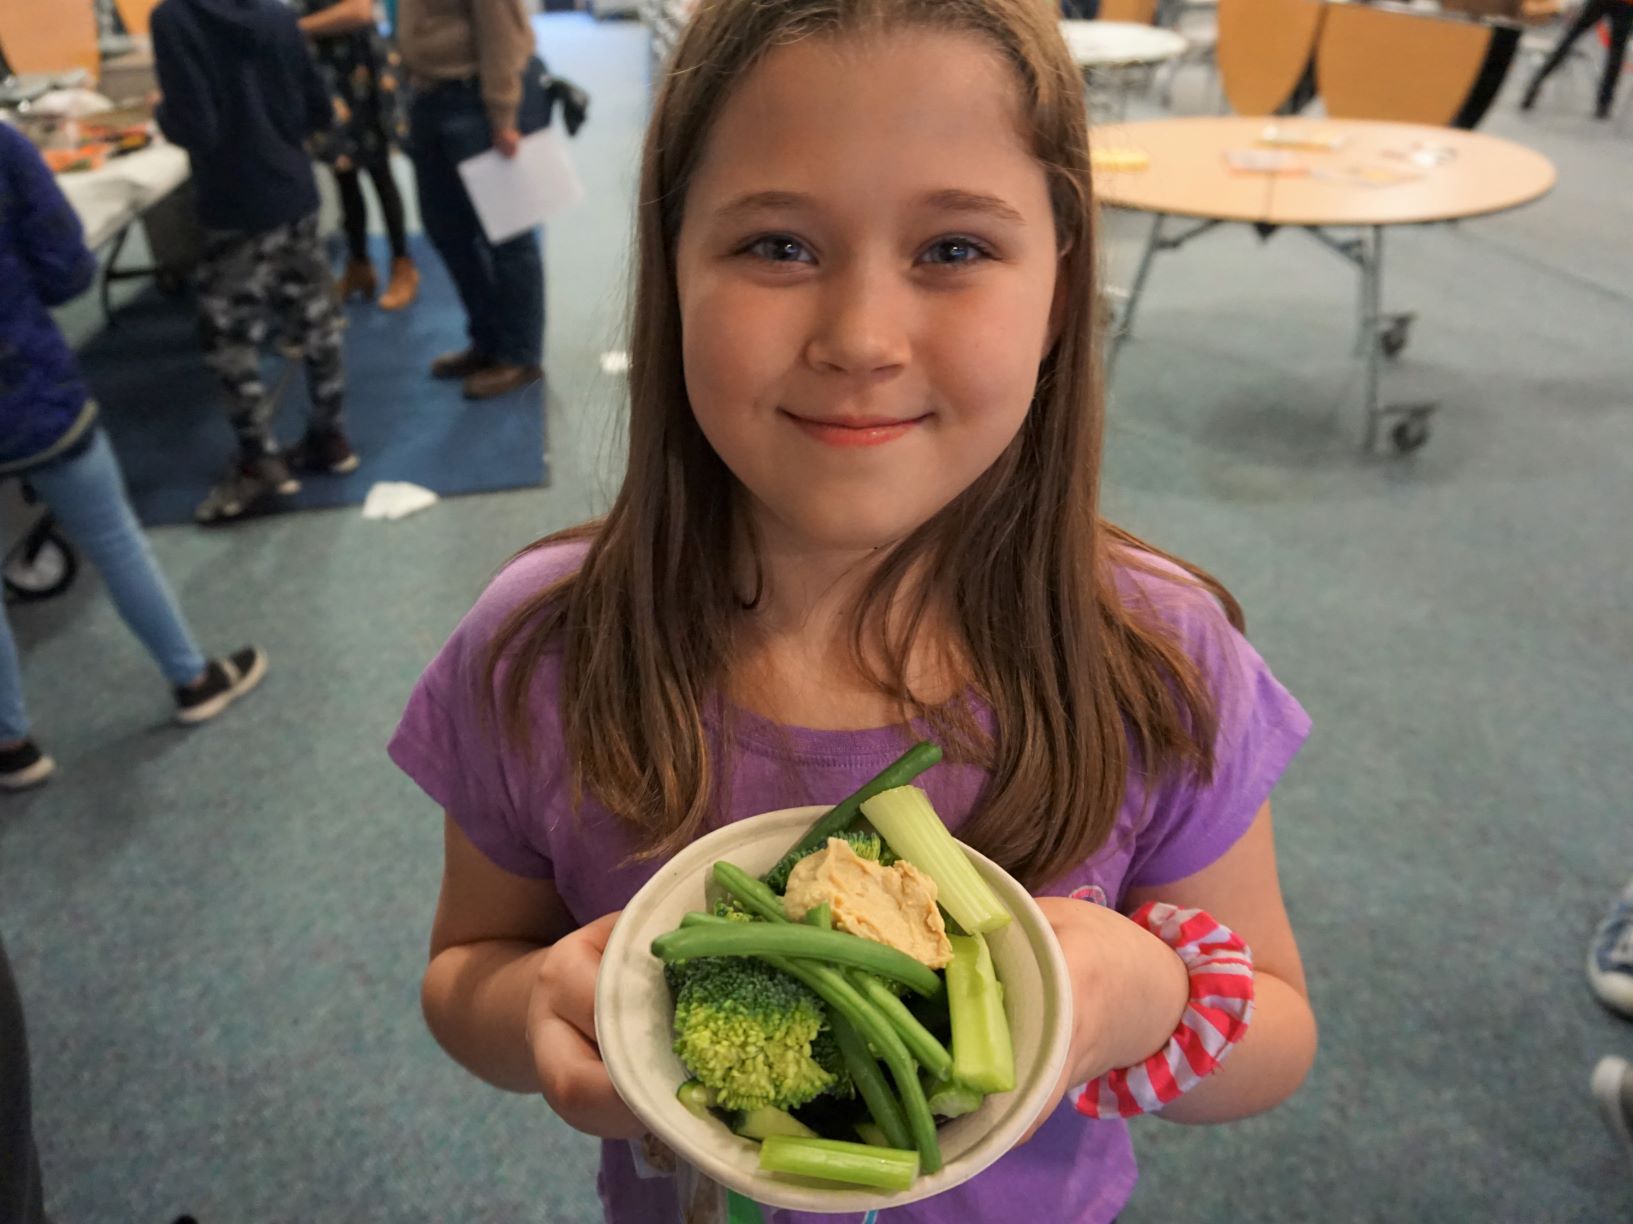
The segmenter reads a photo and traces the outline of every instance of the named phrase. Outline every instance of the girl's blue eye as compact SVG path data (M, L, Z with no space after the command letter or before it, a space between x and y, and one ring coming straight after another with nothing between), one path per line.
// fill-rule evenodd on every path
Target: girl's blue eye
M800 256L809 254L800 242L790 237L774 235L758 239L747 248L747 252L773 263L791 263L804 262Z
M968 265L990 257L986 249L974 240L960 237L951 237L936 241L928 250L925 257L928 262L950 266Z

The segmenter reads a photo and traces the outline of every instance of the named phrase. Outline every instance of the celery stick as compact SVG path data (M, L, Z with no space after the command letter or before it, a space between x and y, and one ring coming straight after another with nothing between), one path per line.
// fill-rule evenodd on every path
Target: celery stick
M919 1173L919 1157L917 1151L879 1147L837 1140L770 1136L761 1144L760 1167L767 1171L822 1179L888 1190L909 1189Z
M953 958L946 968L946 984L952 1035L953 1080L987 1094L1011 1091L1015 1086L1014 1058L1010 1032L1003 1005L1002 991L985 940L980 936L951 936Z
M935 812L923 790L905 785L882 793L863 802L862 811L899 857L908 862L935 881L939 903L965 932L978 935L998 929L1012 920L1010 914Z

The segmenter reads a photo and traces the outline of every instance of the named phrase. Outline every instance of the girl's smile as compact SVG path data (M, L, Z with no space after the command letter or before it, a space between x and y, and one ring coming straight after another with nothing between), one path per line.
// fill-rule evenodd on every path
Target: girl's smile
M879 417L819 417L797 414L782 408L781 414L818 442L837 447L871 447L885 444L903 437L932 419L928 413L915 417L894 419Z

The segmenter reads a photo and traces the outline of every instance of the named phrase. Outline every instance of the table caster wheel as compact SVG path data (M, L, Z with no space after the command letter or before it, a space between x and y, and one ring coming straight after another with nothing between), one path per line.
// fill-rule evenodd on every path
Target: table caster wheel
M1396 357L1406 348L1409 341L1411 321L1409 317L1399 317L1380 333L1379 342L1383 353L1388 357Z
M1401 421L1392 428L1390 436L1396 451L1401 454L1409 454L1421 448L1427 441L1430 435L1430 427L1427 418L1413 417Z

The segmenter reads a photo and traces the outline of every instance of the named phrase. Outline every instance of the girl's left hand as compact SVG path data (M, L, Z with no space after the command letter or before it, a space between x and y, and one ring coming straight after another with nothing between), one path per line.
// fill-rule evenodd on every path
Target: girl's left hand
M1044 1110L1021 1141L1027 1141L1053 1114L1068 1090L1108 1071L1140 1062L1162 1047L1177 1029L1190 997L1186 964L1160 939L1113 909L1086 901L1060 897L1039 897L1036 901L1049 920L1059 940L1071 977L1073 997L1072 1034L1065 1067Z

